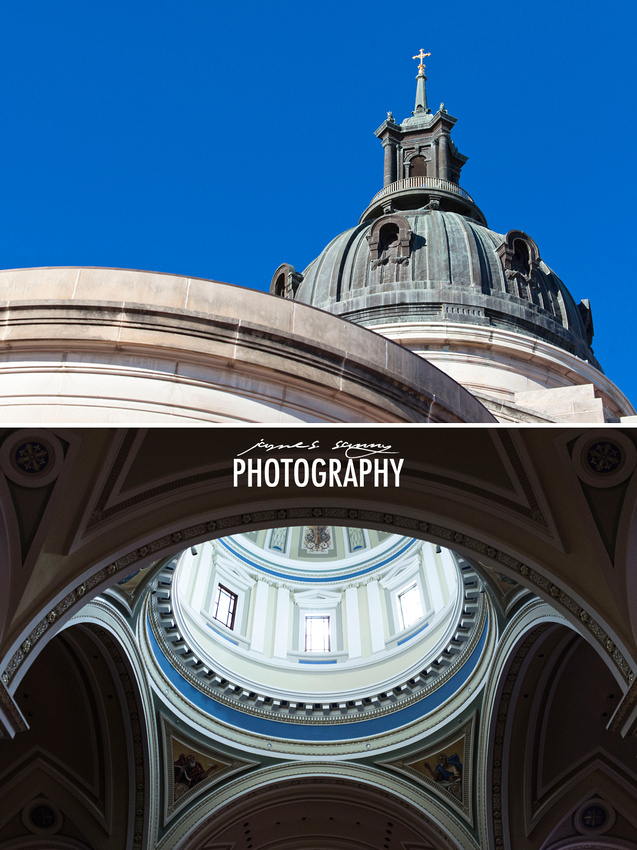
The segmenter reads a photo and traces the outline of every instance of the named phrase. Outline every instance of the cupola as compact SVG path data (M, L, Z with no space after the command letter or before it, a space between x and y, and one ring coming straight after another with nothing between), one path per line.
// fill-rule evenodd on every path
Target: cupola
M455 146L449 135L457 120L449 114L442 103L435 114L427 107L425 66L423 60L427 55L421 48L420 55L413 57L421 59L418 70L415 108L411 115L398 124L390 111L375 135L381 140L384 151L384 186L374 197L359 219L364 222L393 212L423 208L447 210L467 214L486 226L486 219L471 197L459 184L461 170L467 159Z

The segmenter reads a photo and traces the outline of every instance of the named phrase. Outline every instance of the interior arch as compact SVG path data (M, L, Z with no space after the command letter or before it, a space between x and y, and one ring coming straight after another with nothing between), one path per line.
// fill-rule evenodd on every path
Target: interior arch
M476 845L461 822L451 817L433 800L414 794L406 783L370 774L364 769L348 765L308 765L300 765L293 780L285 774L290 772L284 768L271 769L246 793L238 782L231 803L222 798L212 810L193 811L187 835L176 841L177 835L167 837L166 845L185 850L194 850L207 844L239 843L245 846L255 840L262 846L275 846L284 850L299 850L311 847L321 850L334 847L353 847L364 850L386 846L413 846L427 850L437 848L448 850L475 850Z
M398 528L490 565L551 603L593 644L625 689L633 680L632 633L617 607L628 604L625 596L616 596L611 605L598 589L604 581L603 544L595 534L601 521L580 496L571 504L582 515L580 520L555 491L555 468L576 480L567 444L559 431L549 442L535 434L511 436L481 432L461 441L439 431L424 447L399 434L392 445L406 460L401 487L392 492L389 501L382 490L371 488L330 492L290 487L287 492L232 488L231 459L248 442L236 432L227 433L224 455L227 475L220 466L212 476L206 466L188 456L172 458L162 443L169 433L101 432L93 442L111 441L103 475L116 464L122 471L120 478L84 480L78 469L88 458L80 457L74 466L77 500L71 544L62 541L69 533L61 528L52 529L50 545L63 552L64 571L56 574L55 585L40 587L29 610L21 609L22 620L9 626L3 668L10 690L39 648L74 611L65 601L73 597L73 605L92 597L136 563L138 567L181 550L184 541L198 542L231 533L276 526L301 524L309 514L346 517L351 527ZM516 477L535 454L535 481L512 478L511 465L495 470L505 454L517 463ZM476 468L471 475L457 473L451 460L454 453ZM115 487L106 512L97 507L106 482ZM623 516L636 501L633 487L623 494ZM210 454L210 448L188 432L192 450ZM133 474L141 483L129 486ZM83 435L89 455L91 440ZM20 648L28 637L29 651ZM57 508L62 510L63 493Z
M22 563L13 552L4 631L0 719L22 759L38 734L20 694L39 681L43 663L67 669L63 648L106 643L100 628L113 637L137 687L147 728L140 730L145 788L139 808L127 796L133 850L147 840L135 828L135 816L150 830L147 843L167 849L210 825L209 814L258 798L266 785L304 783L311 787L349 782L378 787L380 812L385 794L411 800L431 846L506 847L540 850L579 840L577 813L583 804L602 809L600 799L613 808L613 826L599 840L622 842L637 791L633 774L634 645L628 598L635 495L629 431L588 432L576 427L546 431L471 431L412 434L365 431L368 442L389 443L403 460L400 487L233 487L232 458L260 441L282 439L279 433L222 431L213 445L206 434L127 431L56 432L61 446L74 446L58 459L63 476L14 499L8 487L2 506L8 528L28 529L29 558ZM434 554L447 550L474 569L488 627L477 657L485 672L445 691L439 713L426 711L417 724L404 723L381 735L363 733L346 741L318 740L315 745L262 735L259 747L237 723L209 721L194 700L171 701L161 681L143 672L156 662L143 645L147 603L175 556L242 533L272 541L273 530L311 528L319 549L327 526L408 537L425 543ZM376 721L405 684L412 704L422 706L413 682L388 682L369 714ZM262 721L268 712L247 679L233 684L233 698L244 701L245 712ZM317 802L325 816L313 834L286 834L285 842L319 846L329 825L328 803ZM113 668L95 689L77 687L78 707L108 702L100 688L116 678ZM113 732L115 764L127 769L126 794L130 794L132 769L122 749L123 736ZM342 606L352 584L324 588L324 605ZM196 677L204 660L179 644L181 666ZM285 432L298 457L309 453L307 432ZM347 653L347 610L343 611L335 651ZM290 612L296 602L315 605L302 587L290 587ZM27 786L21 781L16 805L7 809L14 819L24 807ZM74 814L82 807L58 791L59 809ZM329 727L334 700L326 698L317 710ZM599 458L623 457L623 465L600 470ZM389 595L407 587L382 573ZM334 453L341 435L331 435L322 452ZM301 653L292 627L286 652ZM92 842L98 850L108 845L96 826ZM496 822L503 798L508 805L508 821ZM250 818L227 821L228 836ZM192 756L195 771L184 779L182 767ZM582 708L575 723L569 721L574 699ZM251 600L237 618L249 625ZM443 667L442 652L422 664ZM246 566L241 581L259 581ZM556 744L564 728L574 739ZM280 532L275 541L281 553L287 547ZM311 726L305 705L300 725ZM119 700L122 729L128 720ZM498 738L507 746L498 760ZM254 639L247 625L241 636ZM360 604L368 592L359 586ZM236 564L223 565L234 576ZM213 685L203 676L203 691ZM204 840L219 843L212 832Z
M133 671L126 651L112 633L91 624L70 625L55 636L35 660L20 685L15 699L29 726L29 732L15 737L3 747L3 781L0 785L0 809L3 813L0 835L5 836L17 829L20 818L38 838L23 837L21 841L33 841L36 846L101 846L105 843L124 848L133 848L136 829L141 837L148 831L137 812L146 809L144 794L148 771L147 730ZM15 801L28 801L40 797L46 809L63 812L58 823L36 821L15 806ZM56 844L56 832L63 831L66 843Z

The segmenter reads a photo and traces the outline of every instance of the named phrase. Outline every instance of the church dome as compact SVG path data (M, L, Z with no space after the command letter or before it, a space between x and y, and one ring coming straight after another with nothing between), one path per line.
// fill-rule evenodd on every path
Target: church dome
M331 740L343 748L363 749L369 735L379 736L429 720L449 710L448 699L479 686L494 624L475 565L448 549L398 534L359 528L314 525L268 529L222 538L191 547L164 565L156 580L146 606L148 653L155 659L160 689L179 703L185 698L213 728L229 724L249 735L252 747L272 746L275 739L288 752L299 746L321 746Z
M366 327L416 353L457 382L502 421L552 422L567 416L593 415L600 421L613 421L633 410L604 374L592 351L593 321L588 300L576 304L563 282L542 259L536 242L519 228L503 234L490 230L482 210L459 182L467 157L458 150L450 137L456 121L442 103L435 113L428 107L421 50L414 112L399 124L390 112L376 132L384 151L383 184L362 213L358 224L332 240L302 274L285 262L274 272L270 292L317 308Z
M462 323L512 331L542 339L598 366L590 348L591 339L589 314L586 305L577 306L561 280L540 258L536 243L526 234L517 230L501 235L463 213L441 208L396 210L396 202L392 211L362 223L336 237L304 272L294 299L370 327L395 323L426 322Z

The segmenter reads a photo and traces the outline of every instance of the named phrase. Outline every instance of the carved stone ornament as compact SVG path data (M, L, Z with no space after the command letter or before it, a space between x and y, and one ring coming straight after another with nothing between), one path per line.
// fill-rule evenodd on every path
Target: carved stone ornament
M46 486L56 479L60 472L64 459L64 452L58 439L48 431L32 429L24 429L11 433L0 445L0 470L12 481L25 487L36 488Z
M574 820L575 829L583 835L591 836L604 834L612 827L615 821L615 811L606 801L598 797L590 799L580 806L575 815Z
M587 432L576 441L573 448L572 457L576 473L583 482L598 489L614 487L624 482L634 471L637 464L637 451L632 441L625 435L615 430L611 432L599 429Z
M383 216L375 221L366 237L369 245L372 269L389 263L400 264L409 262L412 232L405 217L397 213Z
M496 251L501 261L509 293L527 299L529 287L532 289L538 286L537 275L540 261L539 250L534 240L525 233L518 230L512 230L507 233L502 244L497 247Z

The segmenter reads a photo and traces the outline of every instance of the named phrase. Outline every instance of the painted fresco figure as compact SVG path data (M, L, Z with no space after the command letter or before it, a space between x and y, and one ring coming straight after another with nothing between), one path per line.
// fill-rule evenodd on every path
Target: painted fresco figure
M457 753L448 757L443 752L437 756L437 764L433 770L429 763L425 763L425 767L436 782L452 783L456 783L461 780L463 766Z
M177 761L174 762L175 780L175 785L181 785L185 786L185 790L189 790L195 785L207 777L213 770L215 766L211 765L206 771L200 762L198 762L194 753L187 754L181 753Z

